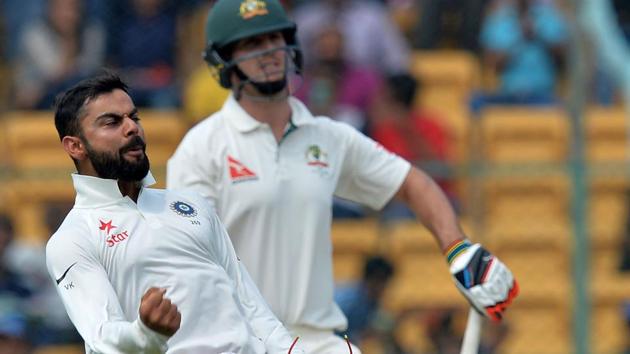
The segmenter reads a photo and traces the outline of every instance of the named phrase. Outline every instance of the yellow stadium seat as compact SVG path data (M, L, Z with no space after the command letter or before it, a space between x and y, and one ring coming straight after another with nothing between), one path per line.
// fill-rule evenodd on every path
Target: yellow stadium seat
M174 111L143 110L140 112L141 122L144 129L147 143L147 150L146 152L151 164L151 170L156 179L157 183L154 187L161 188L165 187L166 177L166 165L168 160L175 151L186 131L187 127L179 112Z
M480 85L480 66L476 57L467 51L455 50L415 50L411 58L411 74L420 81L421 85L414 103L420 108L439 114L444 120L444 125L452 135L453 157L456 161L465 161L468 155L468 135L470 124L470 114L468 108L468 101L471 92Z
M336 282L345 282L357 280L362 276L363 267L366 257L379 251L379 226L377 220L373 219L361 219L359 220L335 220L332 225L331 234L333 249L333 267L334 277Z
M630 148L630 141L628 135L628 125L629 119L625 110L621 107L589 107L585 114L586 154L588 161L592 163L625 163L628 159ZM618 165L612 164L611 168L624 169L624 164Z
M441 254L440 246L428 229L415 220L405 220L391 223L383 230L386 242L388 243L388 250L392 258L395 258L406 253L412 253L417 254L422 253ZM474 241L476 240L473 234L472 227L471 228L467 219L462 219L460 223L466 235Z
M630 178L623 176L602 176L592 176L589 185L588 214L588 222L591 245L597 248L619 248L626 231L629 216L630 194Z
M333 252L344 253L365 253L376 252L378 247L380 227L376 219L367 218L369 219L347 220L334 220L331 229L331 233L333 248Z
M570 331L571 325L569 316L566 308L557 308L545 306L524 306L519 303L518 298L513 307L509 308L505 316L505 320L509 328L508 336L498 349L498 353L507 354L541 353L550 354L572 353L572 340Z
M7 186L8 192L6 196L7 211L11 216L15 222L16 234L22 242L33 243L40 243L46 241L50 234L53 230L49 230L45 223L45 215L47 203L65 203L72 204L75 196L75 194L70 177L68 176L64 179L52 179L48 181L44 180L15 179L7 182Z
M467 104L454 97L450 89L441 87L436 89L423 90L420 94L419 99L416 101L421 111L425 111L439 119L439 123L444 127L449 135L451 158L456 162L462 162L467 160L469 151L471 119L469 110Z
M619 267L621 256L621 250L618 248L614 249L604 249L594 250L591 255L590 280L591 294L593 303L611 305L618 304L629 299L630 289L630 272L620 272Z
M422 82L423 88L444 87L449 87L453 89L452 94L457 95L462 98L467 97L470 91L478 87L480 83L480 65L477 58L470 52L462 50L417 50L412 53L411 62L411 73Z
M628 340L628 326L624 318L621 303L607 305L595 305L592 310L591 315L591 322L590 333L591 347L594 353L623 353Z
M6 122L4 118L0 115L0 178L2 178L4 171L8 171L8 166L9 160L8 149L7 138L8 140L6 129Z
M21 174L43 172L66 175L74 169L73 163L63 149L55 128L53 113L48 111L18 111L10 113L5 116L6 123L7 143L8 152L12 166Z
M555 251L547 249L541 250L520 250L500 251L495 253L510 269L518 282L520 290L520 295L515 302L522 305L545 306L552 306L561 307L570 302L572 297L570 288L571 278L569 271L567 254L560 254Z
M558 250L565 250L571 234L571 225L569 217L570 185L568 177L561 174L543 174L539 176L495 176L487 178L484 182L484 190L483 211L484 225L482 238L492 249L537 248L552 248Z
M548 162L562 162L568 157L569 141L569 123L566 114L562 108L556 107L502 106L491 106L484 109L481 114L481 131L482 155L488 162L495 163Z
M201 63L189 77L185 85L183 99L183 109L187 124L191 126L212 114L221 109L231 90L221 87L217 79L213 76L205 63Z
M44 222L45 206L47 202L60 201L72 202L74 195L70 175L75 169L73 163L63 149L54 125L53 113L48 111L17 111L6 114L5 119L7 139L7 153L10 166L13 171L13 178L6 183L8 191L6 197L7 211L15 221L16 233L20 241L33 243L42 242L50 233Z
M395 312L399 312L410 308L440 306L466 306L466 301L459 292L453 282L444 256L440 253L418 253L410 252L399 256L394 259L395 275L389 286L384 299L385 306Z

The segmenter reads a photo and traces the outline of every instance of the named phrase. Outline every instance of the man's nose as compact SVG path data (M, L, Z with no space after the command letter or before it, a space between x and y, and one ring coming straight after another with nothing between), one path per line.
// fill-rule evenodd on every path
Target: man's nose
M137 135L138 135L139 131L139 124L138 122L127 115L126 115L122 118L124 118L124 131L126 136Z

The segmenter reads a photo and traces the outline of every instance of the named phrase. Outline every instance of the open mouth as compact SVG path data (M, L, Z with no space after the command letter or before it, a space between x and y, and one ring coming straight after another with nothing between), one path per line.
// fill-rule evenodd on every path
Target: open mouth
M128 148L124 150L123 155L125 155L138 159L144 157L144 146L140 145L135 145L133 146Z

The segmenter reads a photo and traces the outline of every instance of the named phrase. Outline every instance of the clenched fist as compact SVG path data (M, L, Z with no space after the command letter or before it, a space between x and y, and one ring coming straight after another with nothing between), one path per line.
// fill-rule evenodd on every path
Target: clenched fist
M495 321L500 321L504 312L518 294L519 290L518 285L511 272L501 261L478 244L471 245L468 241L461 241L449 247L447 257L452 275L456 285L461 292L478 312Z
M180 326L181 320L181 315L176 306L169 299L164 297L166 289L152 287L142 296L139 312L140 319L147 327L156 332L169 337L176 333Z

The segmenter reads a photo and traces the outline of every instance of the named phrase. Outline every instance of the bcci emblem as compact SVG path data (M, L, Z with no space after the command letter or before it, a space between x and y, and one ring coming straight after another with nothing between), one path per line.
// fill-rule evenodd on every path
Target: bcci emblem
M317 145L310 145L307 150L306 155L307 164L310 166L328 167L327 154L321 150L321 148Z
M246 0L241 3L239 11L242 18L246 20L260 15L265 15L269 13L266 7L266 3L264 1L256 0Z
M188 217L193 217L197 216L197 211L190 205L186 203L179 201L170 204L170 208L176 213L181 216Z

